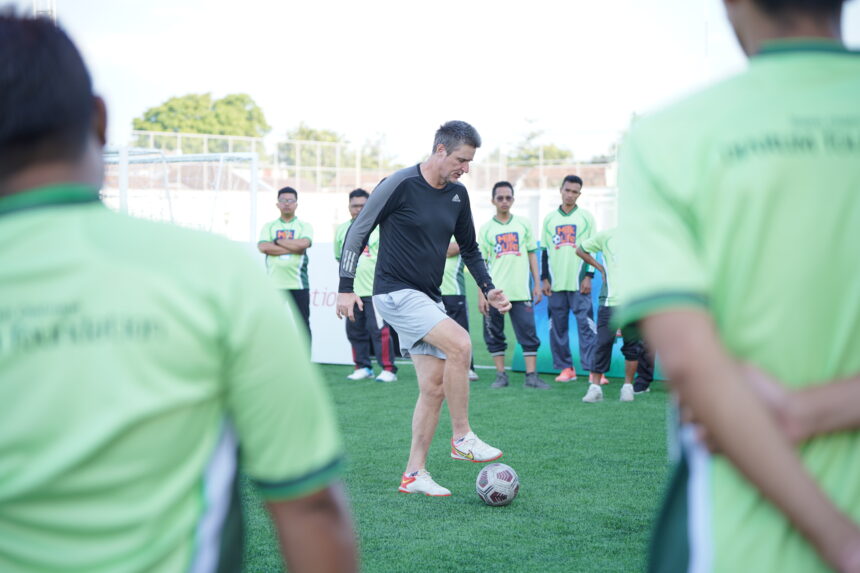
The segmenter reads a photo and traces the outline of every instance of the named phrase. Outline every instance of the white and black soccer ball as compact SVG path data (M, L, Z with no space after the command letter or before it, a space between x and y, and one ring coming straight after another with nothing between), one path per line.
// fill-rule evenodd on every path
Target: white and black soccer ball
M517 473L509 466L501 463L492 463L482 468L478 474L476 481L476 490L479 497L487 504L491 506L502 506L511 503L518 493L519 489L519 481Z

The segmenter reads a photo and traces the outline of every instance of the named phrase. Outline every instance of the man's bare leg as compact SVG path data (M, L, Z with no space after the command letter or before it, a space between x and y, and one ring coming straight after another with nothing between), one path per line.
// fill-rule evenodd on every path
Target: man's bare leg
M448 358L444 361L442 384L451 419L454 440L461 438L471 431L468 414L469 404L469 396L468 371L472 352L471 341L468 333L452 319L447 318L440 322L422 339L443 351Z
M412 426L412 438L409 458L406 468L406 473L411 473L425 468L427 455L437 426L442 403L445 397L443 386L443 374L445 367L445 361L434 356L415 354L412 358L418 379L419 395L413 415Z

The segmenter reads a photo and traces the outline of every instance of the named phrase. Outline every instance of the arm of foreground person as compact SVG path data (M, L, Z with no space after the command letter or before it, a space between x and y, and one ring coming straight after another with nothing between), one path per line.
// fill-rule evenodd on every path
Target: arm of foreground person
M285 501L267 502L266 506L274 522L284 560L290 573L346 573L358 571L358 559L353 528L342 484L337 484L304 497Z
M789 438L798 443L818 435L836 432L860 429L860 374L819 385L791 390L766 373L751 365L744 365L742 369L752 388L774 415L777 421Z
M719 339L712 318L702 310L685 309L662 312L642 319L642 327L646 340L661 357L664 369L683 406L689 408L698 422L702 424L717 447L748 480L781 511L818 552L822 559L839 571L860 572L860 528L836 508L810 476L793 450L791 443L780 431L760 400L744 381L740 366L728 355Z

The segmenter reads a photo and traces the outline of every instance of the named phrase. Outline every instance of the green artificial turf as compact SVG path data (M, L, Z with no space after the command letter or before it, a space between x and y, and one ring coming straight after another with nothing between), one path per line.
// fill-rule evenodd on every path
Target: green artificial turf
M553 383L551 374L542 377L554 387L545 391L522 388L522 373L510 373L511 387L491 390L492 371L479 369L482 379L471 384L471 424L478 435L505 452L500 461L515 468L522 484L518 498L508 507L488 507L476 495L474 482L481 465L449 458L450 422L444 407L426 467L440 484L452 490L453 495L442 499L396 492L409 453L411 416L418 389L413 367L402 363L396 384L345 380L351 366L321 366L334 399L349 461L344 478L350 495L364 572L444 571L640 571L644 568L648 538L668 469L666 454L666 391L663 384L655 383L650 394L638 395L633 403L619 403L620 381L604 386L605 402L587 405L580 401L587 388L584 377L573 383ZM246 513L246 572L273 572L281 570L279 554L266 516L253 489L244 484L243 495ZM476 331L476 363L490 364L481 354Z

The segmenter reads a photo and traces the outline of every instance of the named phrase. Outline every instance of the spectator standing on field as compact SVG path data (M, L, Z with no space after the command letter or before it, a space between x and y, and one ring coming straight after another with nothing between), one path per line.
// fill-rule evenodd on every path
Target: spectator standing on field
M111 212L99 201L107 118L104 101L93 95L87 67L69 38L49 19L18 18L9 10L0 14L0 339L0 572L64 571L154 573L240 571L243 549L239 470L249 477L267 503L290 572L357 571L355 539L342 485L342 446L329 399L318 370L309 362L306 338L290 325L283 302L245 249L224 238ZM61 248L47 248L46 229L61 241Z
M374 378L370 353L372 349L382 370L375 380L381 382L393 382L397 380L397 368L394 363L394 343L390 327L383 322L379 322L373 308L372 299L373 280L379 244L379 234L378 229L371 234L359 260L354 285L355 293L362 299L363 309L354 308L355 321L346 321L346 334L351 346L355 371L346 377L351 380L358 380ZM340 225L336 231L334 247L335 258L339 263L345 237L347 232L367 201L370 193L360 188L349 193L349 211L352 218Z
M478 241L495 284L505 292L512 305L509 313L516 337L522 348L526 371L524 386L528 388L543 389L551 388L538 375L536 365L540 341L536 333L533 305L539 303L542 297L536 252L537 242L530 222L526 218L514 215L510 212L515 200L513 185L506 181L498 181L492 188L491 202L496 208L496 215L481 227L478 233ZM484 317L484 340L496 366L496 376L491 388L501 388L509 385L508 375L505 369L505 353L507 345L504 329L504 315L490 307L483 295L479 293L479 308Z
M589 375L590 385L582 401L588 403L603 401L603 392L601 386L601 378L610 368L613 349L616 337L616 329L612 324L613 311L618 302L618 297L614 283L617 272L617 242L615 228L597 233L578 245L576 254L587 263L601 272L604 278L599 299L597 331L592 370ZM647 389L653 379L654 363L639 335L634 327L627 325L622 330L623 343L621 351L625 359L624 383L620 392L620 402L633 402L636 388L634 377L641 386ZM605 266L600 264L594 257L599 252L603 253Z
M313 238L313 228L309 223L299 220L295 213L298 207L297 192L293 187L284 187L278 191L276 206L282 214L279 218L263 226L261 230L257 249L266 255L265 260L268 273L273 285L279 290L283 291L285 297L291 298L303 321L309 340L311 336L309 320L310 306L307 251L311 246Z
M569 316L572 310L577 324L580 358L583 369L590 372L596 333L591 296L591 282L594 271L576 256L577 245L591 236L596 230L594 219L591 213L576 205L583 188L582 179L575 175L567 175L563 180L560 190L562 202L559 208L545 217L542 230L543 252L542 270L543 294L549 297L548 303L550 318L550 346L553 358L553 367L561 371L555 380L560 383L575 380L577 376L570 350L569 332Z

